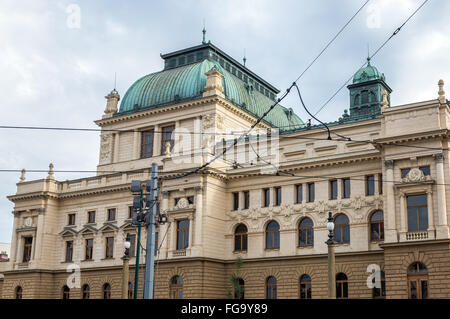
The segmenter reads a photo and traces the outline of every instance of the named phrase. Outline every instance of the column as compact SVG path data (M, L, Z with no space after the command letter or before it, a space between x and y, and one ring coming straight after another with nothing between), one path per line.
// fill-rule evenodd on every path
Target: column
M18 253L17 251L19 246L19 238L17 235L16 228L18 227L19 217L19 212L13 211L14 218L13 221L13 226L12 243L10 251L11 253L10 260L13 266L16 261L17 263L17 259Z
M115 133L114 136L114 151L113 162L115 163L119 161L119 134L121 133Z
M44 214L45 210L46 209L42 208L38 210L37 224L36 232L35 245L35 249L36 253L34 258L37 262L41 263L46 261L46 259L42 257L43 243L44 223ZM39 265L36 266L39 267Z
M188 218L189 222L189 244L187 249L188 249L191 251L189 255L193 254L192 253L192 249L194 244L194 227L196 226L195 224L193 225L194 218L191 214ZM186 256L188 255L186 252Z
M155 156L162 155L160 151L161 151L161 133L159 133L160 129L161 129L159 125L155 125L154 128L153 147L153 156Z
M338 185L337 190L337 199L340 200L343 198L343 190L344 184L343 186L343 181L342 179L338 179L337 181Z
M406 198L405 194L402 192L400 192L399 201L400 199L400 241L404 241L406 240L407 226L407 213L405 204Z
M197 256L201 255L202 253L203 243L202 239L203 239L202 229L203 231L203 187L199 186L195 188L196 192L195 205L195 238L193 247L195 247L194 251L193 253Z
M160 259L164 259L168 258L169 243L173 242L171 235L171 233L168 233L168 230L169 224L172 229L175 227L174 222L170 223L172 224L167 223L161 226L160 225L159 240L163 240L164 236L165 235L166 235L164 240L162 243L160 251ZM169 192L167 191L163 191L161 192L162 200L160 210L167 213L168 209L168 204Z
M386 181L387 179L386 188L386 202L384 206L385 216L385 224L386 228L385 235L385 242L398 242L396 223L395 201L394 190L394 172L393 174L394 160L388 160L384 162L386 171Z
M435 233L434 218L434 214L432 201L433 201L432 195L432 191L430 190L428 191L427 192L427 200L428 220L428 229L429 237L430 239L435 238L434 233Z
M436 180L437 186L437 210L438 216L436 230L436 239L442 239L449 238L449 229L447 220L446 201L445 187L444 168L444 157L442 153L433 155L436 163L436 168L437 176Z
M134 131L133 140L133 159L139 159L140 157L140 133L139 131L135 129Z

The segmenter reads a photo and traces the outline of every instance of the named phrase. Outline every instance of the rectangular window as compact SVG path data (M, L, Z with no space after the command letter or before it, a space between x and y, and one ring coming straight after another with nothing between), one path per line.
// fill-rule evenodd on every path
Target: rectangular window
M427 194L419 195L407 196L407 201L408 223L408 232L422 231L426 231L428 228L428 221L427 198Z
M135 257L136 251L136 235L134 234L129 234L130 243L129 256L131 257Z
M31 255L32 247L33 237L24 237L24 243L23 258L23 262L27 262L31 260Z
M243 192L244 196L244 209L249 209L249 206L250 202L249 204L250 199L249 195L249 191L245 191Z
M330 200L333 200L337 199L338 193L338 184L337 180L334 180L330 181Z
M107 220L110 221L115 221L116 217L116 208L112 208L107 210Z
M65 261L68 262L72 261L73 253L73 241L67 241L66 244L66 248Z
M88 211L88 223L95 223L95 211Z
M105 258L113 258L114 239L114 238L115 237L107 237L106 240L106 247Z
M188 196L187 199L189 205L193 205L194 203L194 196Z
M406 178L407 174L409 173L410 169L401 169L401 176L402 178Z
M153 155L154 134L154 130L148 130L150 131L146 131L142 132L141 145L141 158L145 158L152 157Z
M314 202L315 200L315 184L313 183L308 183L308 202Z
M189 220L181 220L177 222L177 250L182 250L187 248L189 244Z
M263 207L269 207L270 203L270 189L263 189Z
M85 244L86 244L85 249L85 260L92 260L93 258L93 245L94 241L91 237L90 239L86 239Z
M296 202L297 204L301 204L303 200L303 189L302 184L298 184L300 185L296 185Z
M430 170L430 166L426 166L418 168L423 172L425 176L430 176L431 174Z
M346 178L344 179L343 180L343 198L350 198L351 193L350 182L350 178Z
M370 176L366 176L366 196L373 196L375 193L375 176L373 175L368 175Z
M131 219L133 216L133 206L129 206L128 209L128 219Z
M173 131L175 130L175 126L173 125L171 126L163 127L162 130L161 135L162 133L161 142L161 155L164 155L165 153L166 147L166 143L170 142L170 150L172 151L174 144L174 136Z
M68 225L75 225L75 214L69 214L68 217Z
M378 175L379 181L378 179L379 185L379 194L383 194L383 175L381 174Z
M233 192L233 210L238 210L239 208L239 193L235 192L234 194Z
M281 187L275 187L275 206L280 206L282 202L282 194L281 189L282 191Z

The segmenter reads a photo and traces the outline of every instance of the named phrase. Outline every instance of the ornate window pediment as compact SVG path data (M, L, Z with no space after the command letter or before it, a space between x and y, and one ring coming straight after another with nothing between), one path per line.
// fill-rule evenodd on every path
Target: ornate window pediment
M79 233L84 236L87 236L96 234L98 231L99 230L89 225L85 225L84 227Z
M60 236L65 237L72 237L77 235L78 234L77 231L76 231L72 228L66 228L61 232L59 234Z
M120 228L115 225L109 223L105 223L104 226L103 226L98 230L101 231L103 233L111 232L115 232Z

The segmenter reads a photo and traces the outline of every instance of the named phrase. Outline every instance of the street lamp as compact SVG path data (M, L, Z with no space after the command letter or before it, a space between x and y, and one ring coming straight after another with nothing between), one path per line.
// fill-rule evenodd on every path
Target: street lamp
M129 253L131 245L130 239L130 235L128 233L127 235L124 244L125 251L124 252L124 256L122 257L123 263L123 276L122 295L122 299L128 299L128 290L129 270L129 258L130 253Z
M332 216L332 212L329 212L329 215L327 225L328 235L328 239L326 243L328 247L328 299L335 299L336 297L335 271L335 262L334 239L333 241L334 233L334 222Z

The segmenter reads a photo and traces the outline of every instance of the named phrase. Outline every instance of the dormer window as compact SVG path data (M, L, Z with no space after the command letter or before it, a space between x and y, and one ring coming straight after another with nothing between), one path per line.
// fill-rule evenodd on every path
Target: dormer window
M369 103L369 98L368 91L363 91L361 92L362 98L361 104L364 104Z

